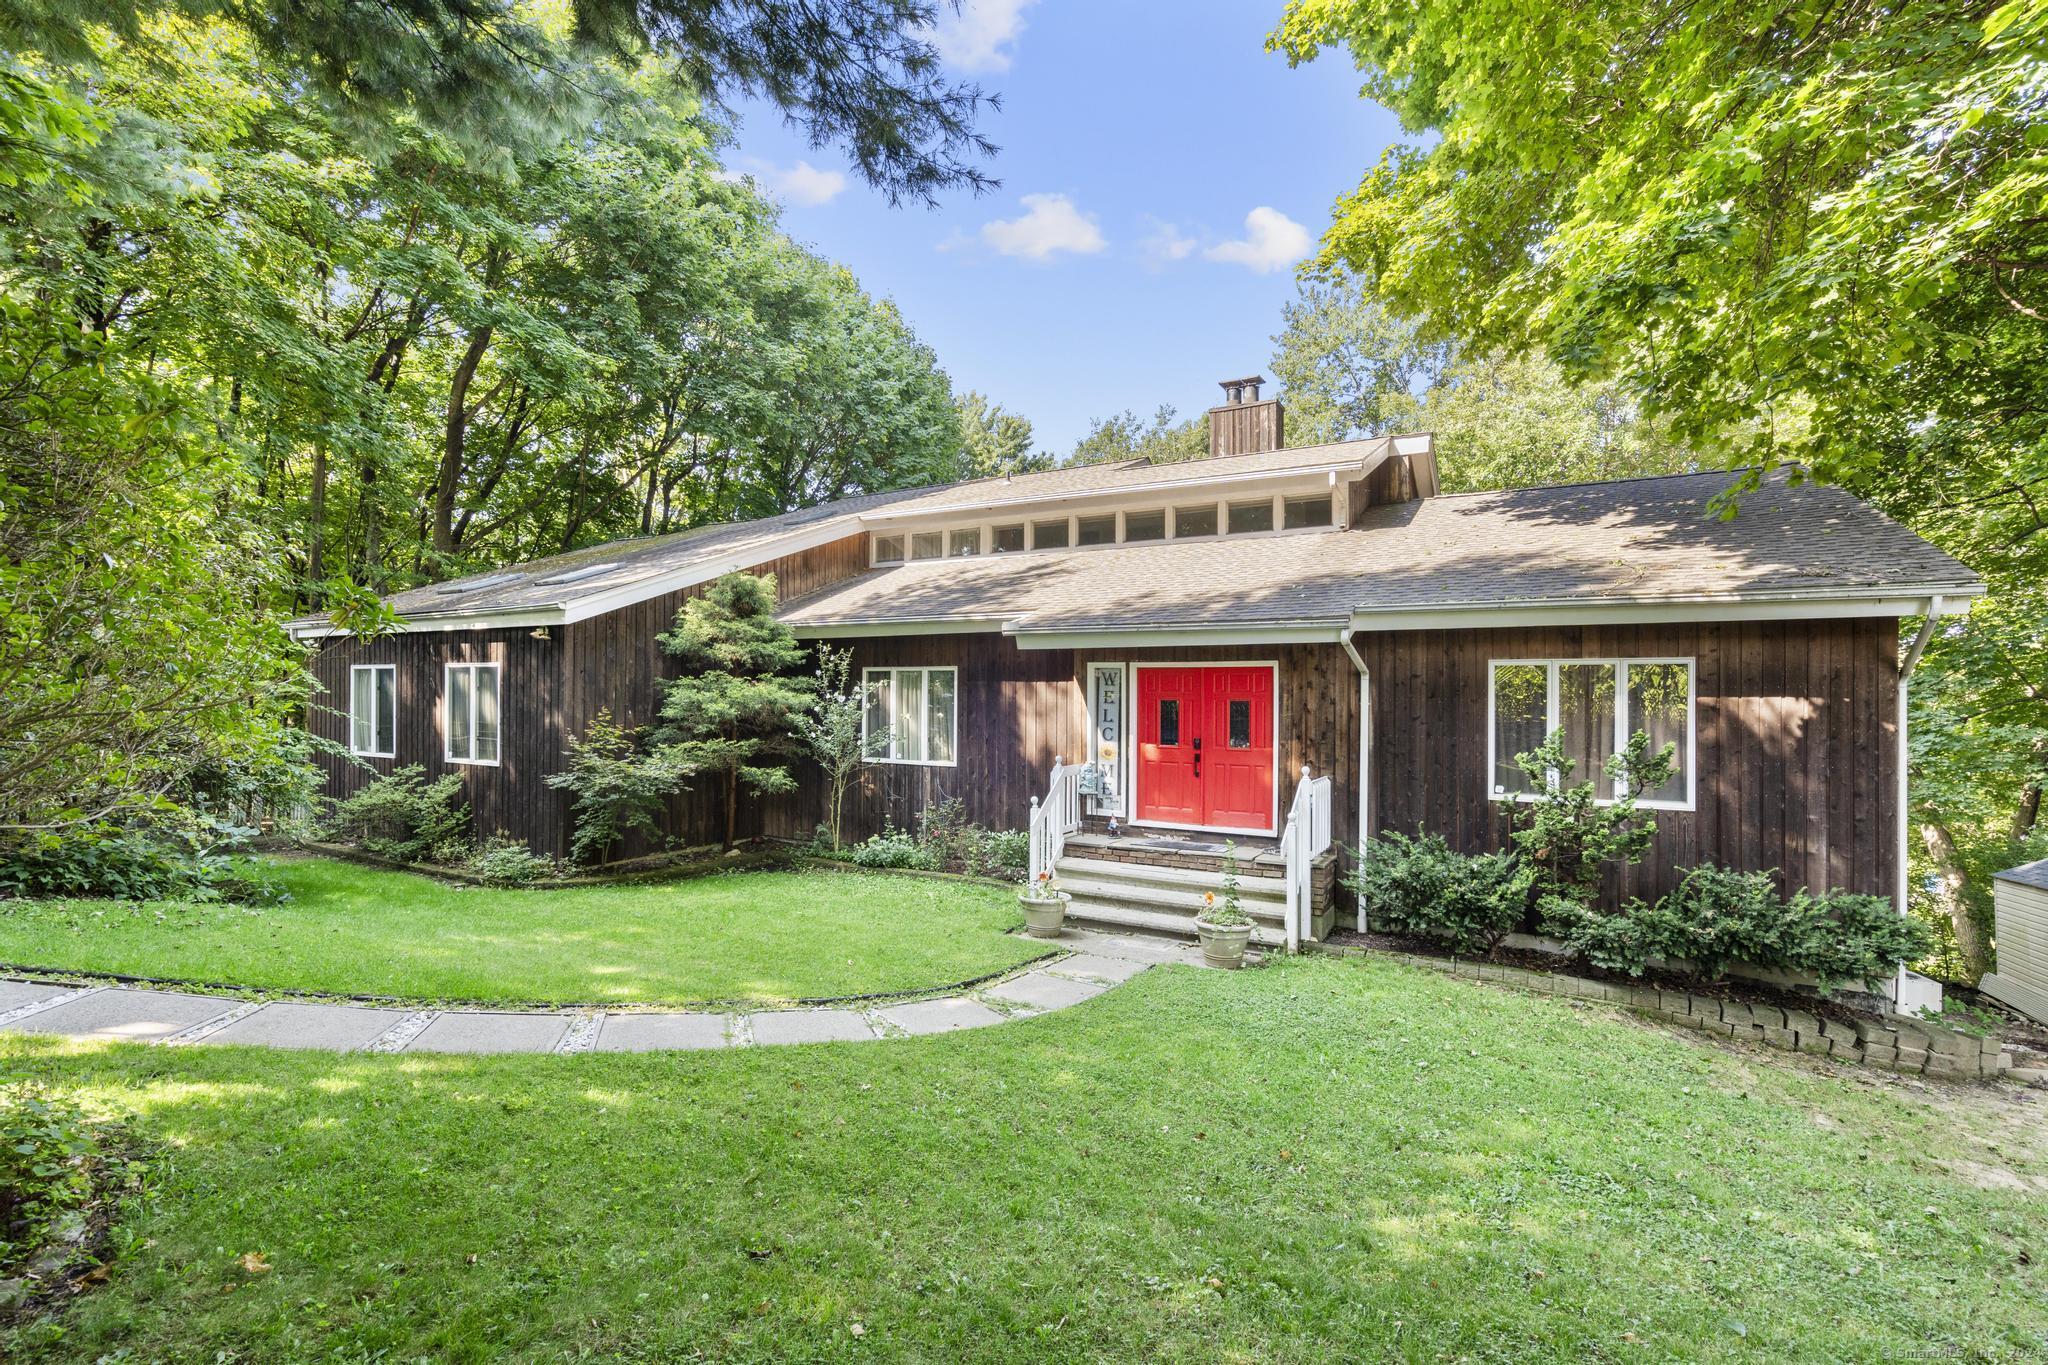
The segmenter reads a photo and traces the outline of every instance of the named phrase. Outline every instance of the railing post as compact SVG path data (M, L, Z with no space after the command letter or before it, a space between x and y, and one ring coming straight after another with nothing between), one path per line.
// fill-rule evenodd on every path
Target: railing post
M1035 886L1043 868L1042 857L1042 834L1040 818L1040 804L1037 795L1030 797L1030 808L1027 826L1028 836L1028 881Z

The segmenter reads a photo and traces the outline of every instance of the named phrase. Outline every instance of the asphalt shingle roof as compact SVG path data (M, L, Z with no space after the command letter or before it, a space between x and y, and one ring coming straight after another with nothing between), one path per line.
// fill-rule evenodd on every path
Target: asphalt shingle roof
M1810 483L1795 486L1782 470L1742 500L1740 514L1726 522L1708 515L1707 501L1730 483L1725 472L1430 498L1368 509L1350 530L1237 539L1167 542L917 562L874 570L787 604L782 615L795 626L821 626L932 620L998 620L1028 630L1342 622L1355 611L1504 606L1547 602L1851 595L1901 588L1976 591L1981 585L1967 568L1842 490Z
M1995 880L2005 880L2048 891L2048 859L2043 859L1993 874Z

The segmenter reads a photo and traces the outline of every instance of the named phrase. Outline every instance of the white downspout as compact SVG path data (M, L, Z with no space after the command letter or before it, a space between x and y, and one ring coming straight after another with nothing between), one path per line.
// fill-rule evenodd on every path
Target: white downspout
M1929 598L1925 617L1902 662L1897 697L1898 766L1897 777L1897 859L1895 896L1897 913L1908 914L1910 825L1909 796L1909 752L1908 739L1910 678L1932 636L1943 607L1943 598L1937 594ZM1893 983L1892 994L1895 1010L1905 1016L1923 1009L1938 1011L1942 1008L1942 988L1939 982L1901 966Z
M1357 773L1358 797L1358 816L1355 830L1357 846L1362 859L1370 836L1368 827L1371 747L1370 672L1352 640L1357 631L1354 625L1340 634L1340 643L1352 662L1359 676L1360 731ZM1368 932L1366 906L1361 898L1356 909L1356 930L1361 933Z

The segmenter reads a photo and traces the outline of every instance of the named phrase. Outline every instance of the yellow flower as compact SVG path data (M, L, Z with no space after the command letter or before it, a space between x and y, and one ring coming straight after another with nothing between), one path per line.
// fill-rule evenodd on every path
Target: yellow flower
M1213 907L1215 900L1215 896L1213 892L1205 892L1203 897L1205 906Z

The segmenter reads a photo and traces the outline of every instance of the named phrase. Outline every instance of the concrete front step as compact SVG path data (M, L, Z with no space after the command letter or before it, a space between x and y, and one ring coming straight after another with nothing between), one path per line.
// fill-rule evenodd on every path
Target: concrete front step
M1122 900L1106 900L1074 895L1068 906L1068 919L1083 923L1172 935L1192 939L1196 937L1194 914L1144 907ZM1261 921L1254 924L1251 941L1260 946L1284 946L1284 928Z
M1192 869L1122 863L1083 858L1062 857L1056 866L1056 876L1063 886L1078 882L1150 888L1158 891L1191 894L1198 900L1203 893L1214 892L1220 896L1222 891L1222 875ZM1254 901L1285 905L1285 882L1282 878L1242 877L1239 884L1240 899L1248 905Z
M1129 904L1137 908L1193 917L1205 909L1204 890L1159 886L1135 881L1066 875L1058 878L1057 885L1078 900ZM1281 923L1285 913L1284 899L1241 897L1240 903L1245 913L1259 920ZM1220 904L1221 894L1219 889L1215 894Z

